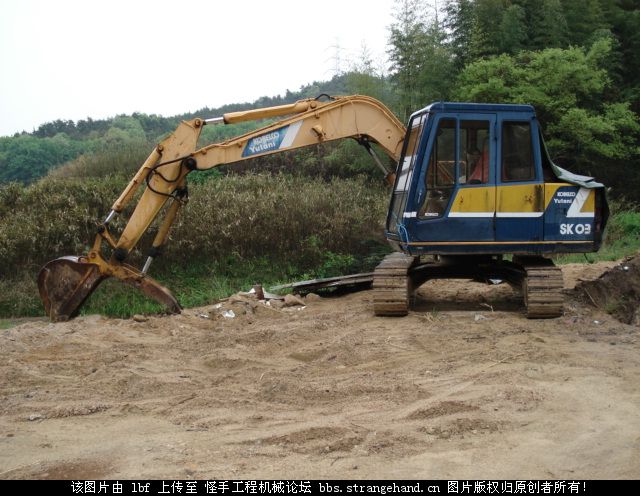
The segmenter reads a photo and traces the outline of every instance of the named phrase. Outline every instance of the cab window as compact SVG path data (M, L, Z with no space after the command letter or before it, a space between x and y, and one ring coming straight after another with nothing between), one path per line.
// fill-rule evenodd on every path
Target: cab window
M415 165L415 157L419 140L421 134L425 116L424 115L413 119L411 123L410 130L408 134L406 147L402 159L397 182L396 181L395 192L404 192L408 190L411 180L410 182L411 173Z
M402 221L402 216L406 203L408 191L411 184L411 180L415 164L418 147L424 124L426 120L426 113L412 118L406 138L403 153L397 169L397 177L387 221L387 229L391 232L395 232L397 228L397 224Z
M502 172L501 177L503 182L524 181L532 181L536 178L531 135L531 127L529 122L503 122L502 129L502 153L501 168Z
M489 121L483 120L460 120L460 126L458 184L474 184L489 183L489 178L490 165L489 156Z
M428 161L427 173L425 177L426 181L426 195L418 215L422 218L434 218L441 217L445 212L455 185L456 125L456 119L443 119L439 121L435 140Z

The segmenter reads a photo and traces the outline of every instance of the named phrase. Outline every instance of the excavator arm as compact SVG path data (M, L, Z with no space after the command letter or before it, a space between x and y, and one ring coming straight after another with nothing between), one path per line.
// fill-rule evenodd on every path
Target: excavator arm
M386 173L388 182L393 183L392 177L377 158L370 144L376 143L397 162L400 155L406 131L402 123L382 104L372 97L352 96L334 97L327 101L312 99L301 100L293 104L226 114L221 118L184 120L173 133L156 146L117 200L98 230L92 248L87 255L78 257L63 257L48 263L41 270L38 279L39 290L48 316L55 321L67 320L75 315L85 300L105 278L114 277L141 290L148 296L163 304L172 313L180 313L180 305L171 292L147 275L151 261L160 253L180 208L186 201L186 178L189 173L334 140L352 138L365 146L378 165ZM231 139L196 149L198 139L204 125L233 123L281 116L286 117L259 129ZM140 271L124 262L168 201L172 201L160 225L144 267ZM118 239L109 230L109 224L115 216L122 213L142 184L146 187ZM108 258L103 255L103 242L111 248L111 254Z

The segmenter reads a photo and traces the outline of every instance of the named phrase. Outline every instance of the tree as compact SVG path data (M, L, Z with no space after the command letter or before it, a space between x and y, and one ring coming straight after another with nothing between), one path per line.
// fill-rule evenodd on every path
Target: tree
M371 53L364 41L361 46L361 50L355 61L352 62L349 71L345 73L347 89L349 93L367 95L382 101L389 100L390 94L388 84L382 70L376 66L372 58Z
M500 54L502 45L501 38L501 22L503 17L505 5L504 0L476 0L474 4L474 22L471 34L470 47L470 54L474 61L484 57Z
M544 0L538 16L533 16L531 27L531 40L530 49L559 48L565 48L568 44L569 35L568 26L560 0Z
M617 73L619 77L619 90L623 99L631 102L631 108L640 115L640 28L640 5L637 0L603 0L602 4L605 17L618 43L620 60Z
M388 53L391 66L392 79L396 84L398 91L398 107L402 116L406 118L413 110L419 106L421 98L419 94L418 79L422 59L421 52L425 39L425 28L423 22L424 13L421 0L396 0L394 16L394 22L390 28L389 49Z
M455 97L465 101L516 103L532 103L546 132L551 152L560 163L583 173L602 174L605 168L615 166L617 174L607 173L606 178L610 183L620 182L622 170L637 178L638 174L633 168L633 162L640 157L640 124L637 117L629 108L628 103L615 103L607 101L606 93L610 83L610 78L603 66L611 54L611 39L600 39L588 50L576 47L565 50L554 48L536 52L522 52L515 56L502 55L470 64L461 72Z
M517 5L510 5L503 13L499 33L499 48L502 53L514 54L520 51L526 43L527 37L527 28L525 22L525 10L521 7Z
M77 156L82 151L82 147L79 143L72 140L64 133L58 133L52 138L39 138L29 135L22 135L17 137L0 139L0 183L14 181L29 183L44 175L53 167Z
M453 58L451 49L446 40L446 33L436 10L433 16L427 15L427 5L420 0L403 0L398 2L395 17L396 21L391 27L389 43L389 55L391 63L391 79L396 85L398 97L397 107L399 115L406 120L411 113L434 100L447 98L450 89L453 71Z
M116 144L120 145L125 144L137 143L146 141L146 136L141 124L136 118L128 116L122 115L113 119L111 126L105 135L104 140L106 145L110 146Z
M562 4L564 13L569 30L568 33L569 43L572 45L584 46L589 44L590 38L595 31L607 27L605 23L599 0L582 0L578 1L572 0L562 0Z
M453 62L454 66L457 71L461 70L467 63L470 55L471 35L474 28L475 19L474 0L449 0L445 7L446 18L445 19L445 27L449 34L448 38L448 42L453 58Z
M455 68L451 49L447 43L445 31L437 16L425 22L426 27L419 74L420 93L422 100L418 106L423 106L435 100L443 100L448 99L455 73Z

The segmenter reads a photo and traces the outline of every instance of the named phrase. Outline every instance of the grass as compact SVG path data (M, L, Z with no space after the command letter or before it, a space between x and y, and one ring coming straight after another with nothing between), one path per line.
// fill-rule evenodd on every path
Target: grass
M371 254L364 257L358 257L348 254L325 253L324 260L318 267L301 269L284 259L270 259L266 257L246 259L229 258L221 262L199 261L186 266L178 266L154 276L161 283L169 288L184 308L203 306L229 296L239 291L248 291L256 284L262 284L265 289L283 283L320 277L328 277L368 270L372 270L387 251L378 246ZM135 314L147 314L162 313L165 309L154 301L147 298L138 291L115 280L107 280L101 284L82 309L82 314L98 313L113 317L127 318Z
M14 321L9 319L0 319L0 330L3 330L8 329L15 326L16 325Z
M32 274L26 271L24 271L16 277L10 278L0 278L0 318L26 317L43 316L44 312L39 296L36 280L36 274Z

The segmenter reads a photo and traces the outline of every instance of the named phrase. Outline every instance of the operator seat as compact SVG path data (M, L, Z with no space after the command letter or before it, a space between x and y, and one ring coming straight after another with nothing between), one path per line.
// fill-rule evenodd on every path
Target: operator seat
M484 140L483 149L481 156L476 163L474 169L471 174L469 178L469 184L480 184L489 182L489 145L488 140Z

